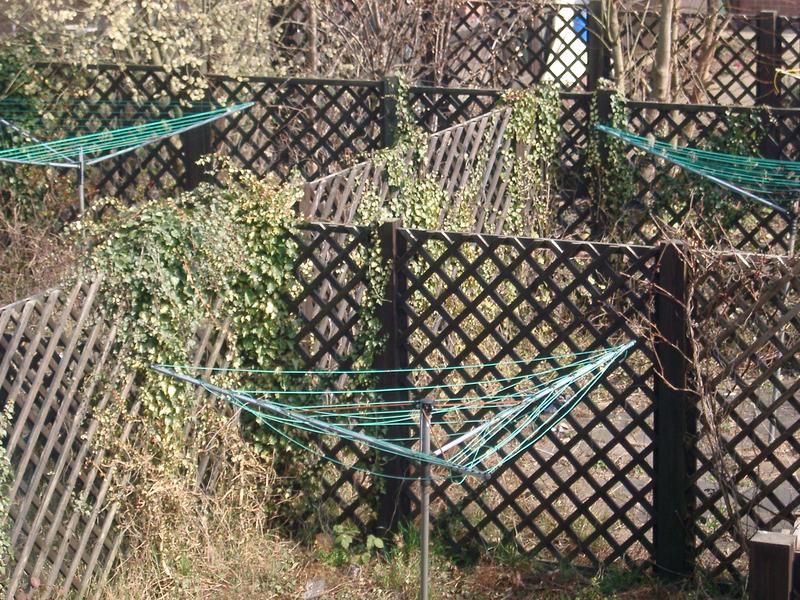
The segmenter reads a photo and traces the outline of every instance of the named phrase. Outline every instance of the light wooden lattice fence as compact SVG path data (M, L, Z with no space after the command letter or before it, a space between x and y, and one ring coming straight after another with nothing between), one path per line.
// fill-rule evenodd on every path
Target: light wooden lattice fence
M13 560L4 591L8 600L37 580L48 597L73 593L82 598L105 581L123 542L124 528L114 526L118 505L110 493L115 473L101 469L105 455L95 442L99 426L98 415L120 414L114 406L124 406L128 412L122 431L122 440L130 440L140 405L136 399L134 374L126 374L119 359L116 328L103 318L99 299L100 279L89 283L79 282L68 288L50 290L0 309L0 404L13 403L14 409L6 446L14 477L9 491ZM218 332L206 328L198 337L193 363L214 366L219 363L225 336L225 327ZM119 388L102 385L108 381L121 381ZM123 486L128 482L126 475L115 484Z
M426 151L420 166L420 176L428 175L434 178L446 197L438 216L438 225L442 226L447 222L451 210L460 203L469 205L475 232L500 233L509 207L507 194L509 161L503 159L509 152L522 153L525 147L518 147L506 132L512 111L509 107L490 112L429 136ZM349 224L358 222L359 210L367 195L373 195L382 205L387 203L400 191L391 187L385 163L375 159L368 159L349 168L306 184L305 200L301 211L307 219Z

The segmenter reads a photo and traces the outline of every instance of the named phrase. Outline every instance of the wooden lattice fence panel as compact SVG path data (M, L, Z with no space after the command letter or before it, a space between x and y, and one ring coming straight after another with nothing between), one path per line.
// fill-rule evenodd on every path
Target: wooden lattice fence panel
M12 563L6 598L13 599L17 590L27 590L32 577L43 582L36 597L61 597L71 593L80 598L100 588L123 544L123 530L116 521L118 507L110 492L112 485L125 485L128 479L110 479L102 466L105 452L95 446L99 416L127 405L129 414L115 417L125 422L123 438L135 443L133 424L138 413L134 378L118 360L121 351L116 341L116 328L103 319L100 281L50 291L0 309L0 407L11 401L14 406L12 425L5 441L14 477L10 491ZM367 281L366 262L373 235L367 228L310 226L292 235L300 250L294 271L298 284L288 299L297 316L297 358L310 369L347 369L357 357L356 343L361 325L360 303ZM370 480L333 467L322 470L319 511L326 510L330 519L355 522L367 530L375 520L374 508L364 499L377 493ZM226 365L227 320L218 327L202 327L197 334L191 364L213 367ZM342 460L359 452L347 443L320 444L319 451ZM198 479L213 481L213 457L203 456L198 465ZM111 390L104 384L114 382Z
M306 184L305 193L301 214L308 219L336 223L346 224L357 223L358 210L365 195L373 193L381 204L386 204L391 193L385 175L385 166L370 159L344 170Z
M179 116L193 110L209 110L204 104L193 109L190 105L180 106L179 101L188 102L187 94L176 94L174 81L183 81L179 74L169 74L157 67L132 67L124 70L114 66L98 66L78 69L74 66L56 63L43 66L41 71L50 87L37 99L55 115L55 123L34 132L44 139L54 139L141 124L158 119ZM110 195L130 200L172 193L181 187L186 171L182 136L173 136L130 153L95 165L87 171L89 196ZM100 120L96 115L109 115Z
M508 180L502 176L504 167L503 154L513 150L511 139L504 135L512 110L507 108L494 111L429 136L426 152L421 162L421 176L432 175L448 199L439 211L438 225L442 226L452 218L450 213L462 206L469 210L478 231L502 229L506 198L504 192ZM343 171L307 184L305 203L301 211L308 219L344 223L358 222L358 211L361 203L368 195L370 201L387 205L400 191L391 187L385 166L373 158Z
M784 68L796 68L800 63L800 16L782 16L779 20L781 63ZM779 90L782 96L783 107L800 107L800 79L789 77L781 77L779 84Z
M685 221L694 219L704 224L713 244L721 243L740 249L752 251L787 252L790 227L789 218L781 213L730 193L724 195L724 204L731 216L722 222L715 221L724 211L704 209L692 192L704 184L717 191L716 186L648 155L628 149L636 188L634 205L625 207L625 239L634 239L646 244L655 242L662 234L656 226L656 219L674 227L682 227ZM631 131L641 136L651 136L681 145L696 146L713 140L722 141L731 128L731 119L747 117L748 109L698 105L662 105L646 102L628 102L627 107ZM797 160L797 149L794 138L800 118L796 110L774 109L756 116L765 123L765 137L761 145L761 153L791 160ZM676 189L676 178L687 181L687 187Z
M223 106L245 101L256 101L255 106L213 126L212 149L233 157L236 163L261 175L274 172L285 181L295 169L306 178L318 177L340 168L362 154L381 147L383 100L380 82L371 81L315 80L253 77L247 78L211 76L212 97Z
M408 96L408 104L418 123L428 131L434 133L443 129L454 126L487 113L496 108L501 98L501 92L496 89L481 89L442 87L414 86L409 89Z
M399 301L403 324L402 342L411 369L488 363L486 368L424 372L414 382L419 385L447 383L444 394L457 399L464 389L459 384L507 376L495 363L505 360L518 361L533 356L585 351L626 340L638 341L627 358L604 377L598 388L567 420L568 426L553 431L516 460L501 467L486 483L467 480L460 485L435 483L433 497L438 532L461 553L476 551L482 545L512 544L543 559L569 559L583 565L623 558L650 559L652 551L653 370L649 347L632 324L648 311L656 250L651 248L408 230L401 230L402 243L398 261L405 285ZM481 387L474 388L478 396L489 393Z
M361 308L370 279L367 262L370 249L377 243L371 228L336 225L310 224L293 236L301 248L295 270L298 285L289 301L298 308L297 351L307 369L344 370L352 369L361 352L359 337L365 326L363 319L370 317ZM319 469L321 488L317 497L309 505L309 518L333 523L348 522L355 525L362 531L373 531L377 517L375 500L382 490L373 477L358 470L342 468L342 465L358 464L369 467L375 459L354 443L336 438L317 438L314 448L321 456L333 457L337 465L320 459L314 468ZM340 376L332 385L344 388L349 384L348 376Z
M711 67L713 74L712 84L707 88L708 99L713 103L737 106L757 104L759 93L757 66L758 49L757 30L754 19L737 15L731 19L729 25L718 39L718 44L714 53L715 64Z
M414 385L446 383L445 398L458 398L465 383L503 377L498 362L548 355L556 367L561 353L580 352L630 340L637 344L564 422L516 460L504 465L486 482L436 483L434 497L438 535L464 552L476 552L485 545L512 544L541 558L591 565L622 559L652 561L657 548L655 497L668 498L680 492L654 484L659 394L651 342L653 302L661 267L659 248L397 229L390 262L397 281L389 302L397 312L395 338L406 368L427 369L484 363L481 370L415 371L408 376ZM103 458L92 444L98 429L96 417L112 399L137 414L134 378L120 370L115 328L100 319L100 281L45 293L0 309L0 398L15 405L14 420L6 442L14 471L11 531L14 553L8 599L34 575L44 582L44 594L85 594L106 578L124 544L111 492L112 480L99 470ZM701 254L693 259L692 306L701 373L710 391L712 411L720 407L719 432L732 487L723 488L700 407L700 435L687 441L694 463L685 474L690 511L686 525L695 542L699 563L716 573L741 571L744 551L735 529L774 528L790 522L800 506L798 481L799 427L800 262L746 255ZM364 296L370 283L368 254L378 241L372 228L313 224L291 234L300 249L289 299L297 318L297 360L307 368L350 369L360 357L359 336L365 326ZM364 531L374 531L382 489L369 475L320 463L321 486L312 518L352 522ZM201 329L192 363L211 366L225 364L226 324L220 329ZM319 439L317 451L347 464L372 459L350 443ZM419 506L415 486L405 489L412 517ZM125 383L110 392L101 385L118 374ZM723 489L731 490L735 511L725 508Z
M89 285L80 283L69 289L55 290L9 306L0 312L2 401L14 404L13 424L5 442L14 473L11 490L11 539L14 558L6 598L13 598L17 587L27 587L30 577L40 577L46 589L67 594L72 588L84 593L92 579L105 576L119 548L121 535L110 530L117 509L106 502L109 485L93 463L92 441L97 429L94 411L110 401L106 394L95 405L90 405L101 371L114 369L114 329L97 320L96 308L99 283Z
M470 85L489 87L525 87L549 79L562 89L585 89L587 64L586 30L579 32L577 42L574 30L576 18L585 20L584 7L564 6L559 10L519 1L491 2L479 0L460 3L450 24L450 36L439 59L442 82L447 84ZM421 76L427 76L424 64Z
M565 93L561 95L562 109L559 116L561 131L557 163L556 199L553 218L556 229L548 234L559 237L590 239L594 208L589 200L589 192L587 182L586 150L591 132L591 111L592 95L583 93Z
M674 101L691 101L739 106L756 104L759 90L757 76L757 33L754 23L756 18L735 15L726 21L724 16L715 24L705 15L685 11L676 16L673 35L675 39L674 78L677 83L672 91ZM621 18L623 52L626 58L625 78L629 96L638 99L646 99L649 95L649 75L658 39L658 26L661 14L649 12L645 14L633 13L622 13ZM702 81L697 68L704 52L703 43L708 25L719 26L720 21L727 25L713 38L714 48Z
M759 529L772 531L794 527L800 505L800 260L752 255L723 256L698 253L692 255L696 277L694 285L694 328L699 351L697 369L705 381L708 405L699 408L701 414L698 440L691 445L696 465L690 492L695 502L690 515L699 564L716 576L724 573L739 578L746 572L747 550L743 542ZM717 447L712 433L719 435ZM708 428L709 421L716 423L713 429Z
M129 66L123 69L112 65L88 67L77 71L69 65L53 64L45 67L51 87L48 93L69 112L60 115L55 126L40 134L49 138L133 125L221 105L255 102L253 107L217 122L195 133L172 137L92 167L90 174L90 196L105 194L129 200L167 194L190 187L198 177L194 163L203 153L216 152L232 158L233 163L261 175L273 173L285 181L295 170L308 179L341 168L358 156L381 146L384 109L381 82L209 75L202 79L204 87L187 86L185 74L169 72L155 67ZM126 118L121 106L134 110L134 117ZM107 113L112 116L98 120L96 115ZM74 89L76 79L81 82L80 89ZM42 101L47 106L48 99L44 93Z
M123 487L129 482L129 474L111 478L105 464L106 450L95 445L101 414L121 422L121 440L135 443L134 426L140 407L135 395L135 378L120 361L115 325L105 322L101 307L101 280L89 283L77 282L72 288L52 290L0 309L0 380L2 387L0 401L14 403L12 426L5 442L14 474L11 490L11 515L12 569L7 587L8 598L27 588L32 577L40 580L42 587L35 593L40 597L61 597L72 592L79 598L98 590L107 577L123 542L124 532L116 522L118 506L110 491L112 485ZM219 330L207 327L198 334L192 364L212 366L223 365L226 324ZM209 463L206 456L198 466L201 477ZM127 406L127 414L121 415L118 407Z

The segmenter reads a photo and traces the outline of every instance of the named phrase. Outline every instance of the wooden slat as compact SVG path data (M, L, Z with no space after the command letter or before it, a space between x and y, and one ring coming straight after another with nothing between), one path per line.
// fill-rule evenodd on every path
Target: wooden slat
M48 364L58 344L69 317L69 311L63 311L61 316L52 328L49 336L45 353L41 358L41 362L26 398L22 404L20 412L17 416L17 425L11 432L7 446L9 453L13 452L21 434L23 425L45 376ZM29 368L36 352L36 347L47 329L51 329L50 316L55 307L58 297L57 293L48 298L48 303L42 315L37 333L26 355L23 372ZM80 284L76 284L65 301L66 306L75 301L80 290ZM19 378L20 385L23 378ZM17 395L12 393L11 398Z
M96 427L96 422L87 424L84 420L90 409L89 404L92 398L99 378L95 376L90 378L89 385L81 396L81 401L69 435L73 436L79 432L82 434L80 447L70 462L69 472L66 482L67 489L73 489L82 473L85 459L89 453L94 431ZM62 533L61 524L70 500L70 495L63 495L55 510L52 523L45 536L44 547L53 547L56 536ZM115 343L116 337L116 331L112 328L107 334L101 354L97 362L91 366L98 371L103 369L107 363ZM44 555L41 555L34 566L32 572L33 576L41 574L45 566ZM55 559L51 563L53 571L60 572L62 565L59 560ZM56 466L60 470L67 469L67 464Z
M49 482L39 503L39 507L49 507L56 491L56 482L60 481L65 468L72 454L72 444L78 438L82 425L82 419L87 407L89 396L83 396L81 399L71 423L66 426L66 435L55 465L50 465L49 456L53 449L55 440L60 438L60 428L64 417L65 407L70 405L65 401L59 409L55 425L47 436L45 446L42 450L37 468L29 485L38 492L39 482L47 467ZM72 383L65 397L71 399L77 396L78 388L101 329L97 324L92 330L80 355L78 365L73 375ZM24 555L28 553L32 547L32 541L41 537L41 529L44 517L44 511L40 508L30 527L29 537L23 550ZM50 531L55 530L52 526L60 521L59 516L53 515ZM35 565L29 574L32 576L41 576ZM40 570L42 561L37 561ZM62 499L70 493L60 495ZM50 547L45 542L44 547Z
M76 461L69 481L73 484L79 476L82 480L82 491L78 499L82 503L86 502L95 482L100 476L100 466L105 456L103 450L99 451L96 457L88 461L88 468L83 472L83 462L89 458L92 451L92 442L99 426L99 422L95 419L90 419L85 435L85 441L79 452L80 462ZM62 524L58 534L61 540L58 546L57 554L53 564L59 566L58 570L51 570L45 585L50 589L55 583L60 572L66 577L70 571L69 566L64 562L67 557L68 548L78 527L87 528L86 521L80 511L72 511L65 523ZM99 413L105 409L111 397L111 391L105 391L95 411ZM122 391L128 394L133 382L133 376L129 375ZM57 509L63 513L67 507L67 499L62 498L62 505ZM111 369L111 376L115 378L121 367L118 365ZM61 588L66 594L70 589L70 585L64 580ZM77 556L77 552L72 555Z

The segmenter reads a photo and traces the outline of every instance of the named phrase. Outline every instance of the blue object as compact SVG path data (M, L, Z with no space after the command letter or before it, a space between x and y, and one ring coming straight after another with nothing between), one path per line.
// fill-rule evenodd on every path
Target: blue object
M583 9L575 14L573 21L573 28L576 34L584 43L588 43L588 37L589 33L587 25L587 17L588 17L586 9Z

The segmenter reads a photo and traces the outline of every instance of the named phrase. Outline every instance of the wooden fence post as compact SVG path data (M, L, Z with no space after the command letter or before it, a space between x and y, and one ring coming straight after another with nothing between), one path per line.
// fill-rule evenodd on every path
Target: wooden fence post
M781 103L780 95L775 86L776 82L776 71L781 62L781 38L776 11L763 10L755 18L756 27L757 61L757 104L766 105L772 107L779 107ZM766 134L761 144L761 152L764 157L775 159L779 159L781 155L780 132L780 125L773 124L768 113L763 118L763 125Z
M757 103L775 107L780 106L780 97L775 87L776 70L780 64L781 48L778 26L777 12L773 10L762 10L755 19L756 39L757 74Z
M397 107L399 87L399 79L396 77L389 77L382 80L381 93L381 110L380 114L381 136L382 148L388 148L394 144L398 120L397 113Z
M315 220L312 218L312 214L314 207L314 191L310 182L305 182L303 185L303 196L298 205L298 215L301 220Z
M658 266L655 312L657 338L655 343L656 365L655 381L654 506L655 512L654 535L654 557L657 571L665 576L688 575L693 571L693 529L689 519L691 497L690 488L694 462L690 453L690 439L697 433L688 385L689 316L687 312L687 266L683 256L683 248L679 242L667 242L662 244Z
M407 367L407 357L401 337L403 321L400 309L400 296L405 289L405 280L397 260L403 255L405 246L403 238L397 233L403 222L398 219L381 224L379 231L379 241L383 263L390 269L384 301L381 306L380 315L382 326L382 334L385 340L382 353L376 357L375 368L383 371L379 376L380 388L394 388L407 387L407 378L396 370ZM381 535L396 530L397 524L407 518L410 513L410 500L408 490L408 482L398 478L408 476L409 464L407 459L397 456L391 456L381 470L390 476L383 480L384 486L378 504L378 523ZM409 436L408 426L393 426L388 428L387 436L391 438ZM395 392L387 400L396 401L409 400L408 392Z
M587 48L587 91L595 91L598 87L598 83L600 79L607 76L607 53L604 41L605 25L602 12L602 0L590 0L586 23L588 33Z
M598 148L600 152L599 160L600 164L594 175L592 192L593 200L593 213L591 223L593 239L597 239L604 235L608 218L603 212L603 196L605 192L602 183L602 173L608 172L608 152L604 151L605 145L608 141L608 136L593 129L596 124L611 125L612 119L612 101L614 92L609 89L602 88L594 91L594 100L596 104L596 122L590 121L590 128L589 135L599 136L599 143Z
M181 188L187 191L195 189L198 185L205 177L204 168L196 163L200 158L212 151L212 128L211 123L203 126L190 130L180 135L182 146L182 151L184 166L184 174Z
M749 555L748 592L750 600L789 600L792 596L796 538L794 534L762 531L758 531L749 541Z

